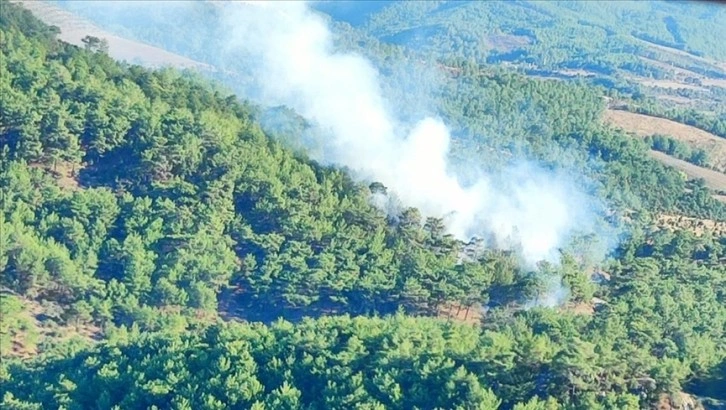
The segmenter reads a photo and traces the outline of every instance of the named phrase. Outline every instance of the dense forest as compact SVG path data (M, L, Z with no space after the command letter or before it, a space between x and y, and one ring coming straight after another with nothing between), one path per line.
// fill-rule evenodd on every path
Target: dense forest
M293 112L288 126L269 133L261 124L270 110L240 99L196 73L168 69L152 70L112 60L94 40L80 48L56 40L57 29L45 25L19 6L2 0L0 4L0 190L2 209L0 213L0 404L7 409L56 408L283 408L640 409L667 403L676 408L695 394L709 407L723 406L726 378L726 236L658 228L653 221L662 213L726 221L726 209L700 181L690 181L645 155L650 145L600 123L604 90L582 82L562 82L528 77L479 61L455 57L438 62L456 70L436 93L439 109L456 133L452 156L494 167L519 155L573 172L610 206L610 218L628 230L606 261L591 261L578 251L597 238L584 238L561 251L560 261L525 269L515 251L484 249L448 236L442 218L425 218L413 207L392 218L370 204L371 186L355 182L343 170L320 165L287 143L306 128ZM534 303L558 277L569 292L560 307L550 308ZM386 87L397 78L395 60L410 58L409 52L380 44L379 63L391 70ZM460 323L452 313L471 312L476 323Z

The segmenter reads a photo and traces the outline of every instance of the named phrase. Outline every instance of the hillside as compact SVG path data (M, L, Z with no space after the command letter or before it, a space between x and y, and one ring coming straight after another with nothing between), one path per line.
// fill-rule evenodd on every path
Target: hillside
M726 188L726 176L722 173L709 170L672 157L666 154L656 151L651 151L650 155L667 165L683 171L689 178L698 179L703 179L706 185L717 191L723 192Z
M338 1L334 2L311 2L312 7L331 16L336 30L346 36L354 32L352 42L366 45L360 50L368 55L373 50L391 47L438 58L502 65L539 77L580 79L626 93L641 92L668 106L720 111L726 102L726 57L721 46L713 40L722 30L723 9L705 1L688 7L678 3L642 2L611 2L605 7L594 7L590 4L576 5L572 2L482 2L460 1L399 2L383 1L353 2ZM58 2L60 6L91 19L121 35L145 41L216 66L234 70L234 64L225 63L226 56L217 49L206 47L207 39L224 39L233 28L220 23L220 6L212 2L169 4L162 8L130 3L104 3ZM183 31L173 24L175 20L193 21ZM209 19L218 21L211 25L204 23ZM643 25L641 19L646 19L651 23Z
M16 3L31 11L34 15L46 24L57 27L61 30L58 38L66 42L79 46L83 46L82 39L87 36L92 36L108 41L109 55L118 60L153 67L172 66L180 68L191 68L201 70L213 70L212 66L167 51L163 49L115 35L74 14L57 7L50 2L19 0L10 0L10 2Z
M726 206L712 198L713 192L652 159L644 141L602 123L605 92L592 84L533 78L505 68L457 60L440 66L396 46L381 45L348 30L335 45L353 50L367 46L387 97L401 105L401 119L422 108L424 92L398 83L404 73L423 83L430 66L441 70L441 87L429 95L451 130L451 168L488 172L494 183L511 184L530 208L544 208L550 193L532 188L517 190L519 184L550 180L504 173L513 162L522 161L547 176L571 175L569 202L582 192L603 202L562 244L553 260L526 264L523 247L485 238L460 239L449 232L447 215L424 216L422 210L402 204L384 210L375 200L394 192L379 182L362 179L345 166L312 159L304 141L318 139L312 120L288 108L222 92L219 84L187 71L155 69L117 61L102 48L75 46L19 5L0 0L0 193L3 205L0 215L0 375L2 408L161 408L348 409L471 408L515 410L684 408L682 402L716 409L725 399L722 387L726 379L726 239L723 235ZM219 80L270 78L249 64L239 67L211 50L186 57L225 68L210 74ZM201 44L212 44L191 27L224 28L213 9L181 30L154 34L176 45L195 35ZM334 120L353 111L360 99L332 107ZM542 219L518 220L520 229L542 226ZM356 98L353 88L325 92ZM708 235L692 227L709 218ZM514 47L514 39L499 38L498 47ZM451 317L462 311L477 310L462 321ZM420 156L437 140L424 140ZM433 166L411 162L422 173ZM364 135L373 144L381 135ZM667 215L683 225L661 220Z
M677 5L662 7L655 5L637 6L629 3L611 4L608 10L581 6L542 5L525 2L509 5L492 3L442 2L397 4L381 1L362 4L339 2L333 3L315 2L312 6L353 26L355 35L342 25L336 26L341 34L341 41L351 45L357 42L367 44L360 51L368 54L374 49L388 61L400 50L428 53L445 60L449 70L460 70L463 60L483 61L520 69L534 78L579 79L637 94L641 92L653 98L651 104L660 104L680 111L667 111L651 108L643 113L665 118L661 120L635 121L633 116L620 111L607 114L610 119L617 115L617 125L629 132L659 134L654 128L665 124L676 139L686 142L690 150L707 152L707 166L718 171L724 171L723 144L692 128L688 129L665 122L666 118L694 125L718 135L726 136L726 115L722 108L726 102L726 89L719 86L726 77L722 57L707 38L697 37L700 32L692 28L716 21L722 11L701 4L695 8L703 12L698 24L689 13L683 14ZM235 62L200 46L200 39L223 35L224 30L211 30L207 27L224 27L218 8L211 3L196 3L192 6L158 9L119 5L113 7L113 13L103 13L108 7L80 7L68 2L64 7L87 16L128 35L155 43L233 71ZM615 12L635 18L650 9L662 16L663 26L630 26L612 22L610 15ZM163 36L176 31L162 15L174 15L188 21L195 13L209 19L209 24L202 23L185 33ZM554 15L560 16L558 31L583 34L565 45L556 41L548 25ZM585 52L594 38L600 38L604 29L609 49L598 54L603 61L592 62L592 55ZM423 90L411 93L409 87L407 95L395 96L415 108L431 97ZM694 39L680 38L681 45L656 38L667 39L674 24L679 25ZM243 74L220 79L237 91L245 93ZM548 53L558 50L560 63L553 64L538 60L541 47ZM487 15L488 22L479 21L475 24L461 22L462 15ZM695 117L688 112L695 107L703 112L716 111L710 118ZM394 84L404 82L407 74L400 72L390 79ZM504 53L516 56L517 60L501 60L491 56ZM464 44L467 50L483 50L474 56L461 55ZM474 36L469 42L460 44L461 37L470 31ZM703 50L686 50L684 45L700 44ZM415 15L399 28L398 20L404 16ZM439 80L428 75L426 81L436 84ZM443 31L426 27L448 27ZM643 110L627 104L626 109ZM677 159L689 159L682 152ZM412 38L400 42L400 36ZM436 47L452 45L445 50ZM384 72L396 69L382 67ZM588 64L604 68L588 68ZM188 36L195 31L201 35ZM152 32L150 26L160 28ZM420 88L420 80L413 88Z
M459 58L513 66L534 74L556 77L564 73L574 73L583 78L627 91L642 84L646 93L667 100L673 93L667 89L690 89L688 105L695 103L710 105L724 99L723 80L726 76L726 55L722 46L712 39L725 34L721 22L725 17L723 8L705 1L687 5L676 2L611 2L601 5L595 3L522 1L516 2L492 2L440 1L427 2L374 2L363 5L350 2L317 2L315 7L384 42L399 44L408 48ZM710 90L711 85L720 89Z
M722 138L692 126L685 125L668 119L629 112L621 110L606 110L603 119L608 123L632 133L640 137L648 137L656 135L662 135L674 138L687 144L690 148L704 150L707 154L706 165L723 174L726 170L726 138ZM714 189L724 190L726 187L715 185ZM709 175L709 170L704 170L704 175Z
M425 57L410 48L385 43L343 24L335 23L337 47L355 50L371 58L385 75L380 77L389 100L399 102L396 108L406 118L416 118L423 111L434 111L450 123L456 123L455 135L467 129L463 139L474 139L473 144L487 145L487 149L509 153L509 157L517 157L523 154L548 163L563 163L561 148L549 142L553 134L573 132L570 125L579 123L583 119L599 121L601 101L595 88L589 88L587 98L579 90L575 93L589 102L575 109L573 104L549 104L551 98L569 99L574 87L548 85L546 81L520 82L527 95L507 96L500 103L491 92L491 87L504 80L504 76L495 73L495 80L485 80L487 88L473 80L483 67L490 73L493 67L459 59L456 49L440 54L450 71L443 73L430 72L434 62L412 63ZM232 90L243 95L259 93L258 84L254 84L254 66L244 51L232 52L234 39L225 33L234 31L234 21L226 18L220 7L204 2L174 4L167 7L129 3L116 3L109 5L90 3L82 7L71 1L63 6L116 30L210 64L225 72L213 77L223 82ZM370 18L378 13L388 13L388 2L372 2L365 6L345 3L328 4L332 8L341 7L358 16L361 7L370 7ZM587 167L590 160L582 155L592 149L597 152L598 147L580 147L584 150L571 149L566 155L577 172ZM658 179L646 177L636 183L645 196L651 195L649 185ZM723 119L713 122L706 118L703 127L723 128L726 124ZM172 23L177 20L193 21L194 25L181 30ZM468 3L451 9L463 13L470 7L490 7ZM533 131L546 134L538 142L526 135ZM478 101L465 110L457 109L472 97ZM455 73L464 69L468 72L463 81L457 81ZM549 126L536 125L544 111ZM658 210L664 202L659 200L646 206ZM485 159L489 163L505 160L506 156ZM487 150L466 148L466 155ZM452 27L458 27L458 20L452 19ZM546 99L539 96L547 88L554 92L545 91ZM598 172L593 172L593 178L603 178ZM512 74L511 67L500 71ZM425 16L429 11L426 6L421 11ZM204 47L215 42L219 47ZM686 193L684 185L679 191ZM627 207L638 206L631 202ZM465 142L456 145L468 146ZM523 103L530 100L536 103Z

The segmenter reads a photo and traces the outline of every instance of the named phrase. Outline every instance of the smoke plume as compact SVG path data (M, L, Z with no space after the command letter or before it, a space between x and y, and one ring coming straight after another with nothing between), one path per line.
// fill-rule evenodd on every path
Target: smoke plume
M465 185L452 171L448 161L451 136L446 126L439 118L424 118L411 126L400 123L382 94L378 73L368 61L357 54L334 52L332 35L325 21L301 2L253 2L248 5L225 4L225 13L233 30L228 47L243 51L249 62L254 61L259 100L266 104L288 106L317 125L326 136L322 153L316 159L325 163L348 167L359 180L380 182L396 194L404 205L419 208L424 216L443 217L450 232L464 241L474 236L492 238L497 247L518 247L529 264L542 259L552 260L557 257L557 250L577 228L590 228L587 199L568 183L566 177L528 165L517 166L498 175L480 175L476 181ZM387 206L380 197L375 200L382 208Z
M478 236L494 247L519 250L526 265L533 267L539 260L558 261L558 249L563 248L574 235L595 233L597 203L574 184L567 175L539 167L525 161L496 173L487 173L475 168L462 169L461 164L450 164L450 132L442 120L435 117L420 118L416 121L399 115L398 102L385 99L379 74L370 62L358 54L335 51L333 34L323 17L313 11L303 2L223 2L214 2L224 20L213 31L220 37L208 46L219 50L248 74L246 83L236 87L245 91L244 96L264 106L288 106L314 125L319 139L307 142L309 155L322 163L345 167L361 182L381 182L392 196L377 193L372 196L372 203L388 212L396 212L398 203L419 209L424 217L443 217L450 233L464 241ZM106 19L129 19L134 14L142 16L178 10L190 3L150 2L128 2L113 13L103 13ZM422 84L417 91L433 88L433 84ZM83 2L83 7L96 4Z

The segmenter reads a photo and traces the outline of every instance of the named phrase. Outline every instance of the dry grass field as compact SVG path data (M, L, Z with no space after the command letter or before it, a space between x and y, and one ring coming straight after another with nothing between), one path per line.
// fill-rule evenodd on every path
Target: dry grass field
M703 178L707 186L713 190L722 191L726 190L726 174L700 167L687 162L672 157L666 154L656 151L651 151L650 155L656 159L667 165L678 169L682 171L690 178L696 179ZM724 195L715 195L715 199L721 199Z
M726 222L721 222L708 219L701 219L675 215L662 214L658 216L657 225L671 230L680 229L688 230L692 232L697 236L700 236L707 232L711 233L715 236L726 236Z
M719 171L726 172L726 139L717 136L697 128L666 119L619 110L606 110L603 117L605 122L641 137L659 134L667 135L686 143L691 147L704 149L708 153L710 166Z

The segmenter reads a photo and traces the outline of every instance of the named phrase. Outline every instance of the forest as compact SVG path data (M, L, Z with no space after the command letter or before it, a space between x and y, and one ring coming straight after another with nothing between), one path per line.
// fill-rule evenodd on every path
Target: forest
M661 213L726 222L726 209L700 181L690 181L646 155L653 142L635 139L600 122L605 91L586 82L561 82L531 77L464 56L427 57L456 70L436 93L439 110L456 131L452 156L493 166L519 156L573 172L609 205L610 219L625 232L607 260L591 261L580 251L597 238L583 238L560 252L559 262L523 267L516 251L485 248L449 236L442 218L424 217L417 208L405 208L394 220L369 202L377 186L358 183L342 169L319 164L288 143L305 130L305 122L292 113L286 126L271 133L262 124L270 110L234 96L222 73L212 81L196 72L146 68L112 60L93 40L81 48L57 40L58 29L41 23L19 5L0 0L0 300L0 407L10 409L72 408L277 409L625 409L654 408L665 403L677 409L694 396L707 408L725 408L726 392L726 235L660 227L654 222ZM341 48L376 42L377 63L390 73L383 85L394 91L398 60L419 58L417 54L367 38L358 44L355 30L341 34ZM533 304L557 277L569 291L558 308ZM475 321L458 321L452 311L471 313ZM418 98L415 94L397 96L401 102ZM671 150L665 137L656 143Z

